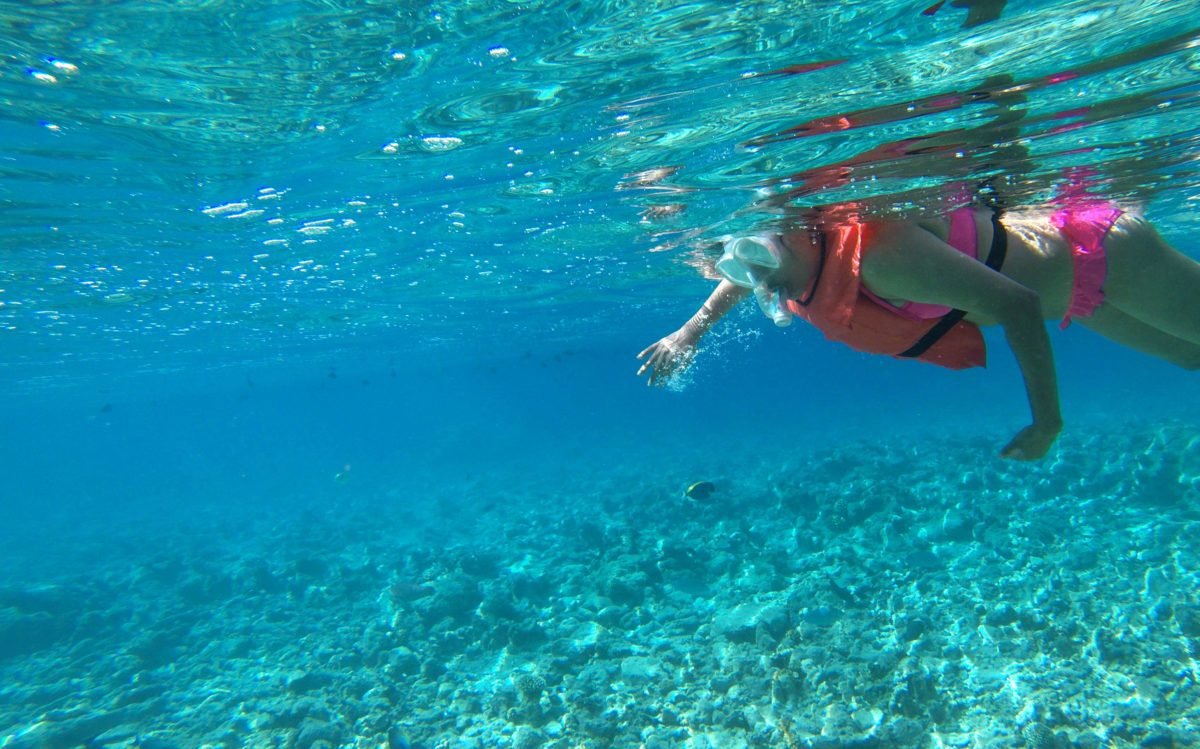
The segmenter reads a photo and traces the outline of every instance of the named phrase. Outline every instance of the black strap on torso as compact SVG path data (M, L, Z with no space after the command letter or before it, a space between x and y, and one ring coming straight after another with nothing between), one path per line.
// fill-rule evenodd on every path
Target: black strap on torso
M898 354L899 357L914 358L922 355L963 319L967 313L963 310L953 309L945 315L908 349ZM997 272L1002 268L1007 250L1007 236L1006 231L1000 221L1001 212L994 208L991 219L993 231L993 236L985 264Z
M827 257L827 241L824 231L816 230L815 233L816 243L819 248L819 257L818 264L812 284L808 294L795 301L802 307L807 307L812 301L821 280Z

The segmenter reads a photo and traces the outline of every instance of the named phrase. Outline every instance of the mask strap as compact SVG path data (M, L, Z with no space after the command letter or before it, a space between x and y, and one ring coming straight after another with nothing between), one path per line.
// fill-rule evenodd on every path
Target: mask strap
M795 301L800 307L807 307L811 303L819 285L825 265L827 256L827 242L825 233L819 230L814 230L814 234L819 248L819 257L818 264L813 281L807 294L802 298Z

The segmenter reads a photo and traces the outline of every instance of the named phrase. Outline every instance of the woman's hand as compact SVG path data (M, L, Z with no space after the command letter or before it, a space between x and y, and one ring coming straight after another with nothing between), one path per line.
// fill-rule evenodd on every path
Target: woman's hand
M694 358L698 342L708 329L751 291L723 279L701 307L683 327L648 347L638 354L637 359L646 359L637 372L638 377L649 372L648 385L666 385L670 378L686 369Z
M1026 461L1033 461L1043 458L1056 439L1061 430L1061 423L1054 425L1041 425L1036 423L1025 428L1018 433L1001 452L1002 458Z
M664 385L672 376L685 370L694 357L698 337L690 332L688 325L659 340L638 354L637 359L646 359L637 372L638 377L649 372L647 386Z

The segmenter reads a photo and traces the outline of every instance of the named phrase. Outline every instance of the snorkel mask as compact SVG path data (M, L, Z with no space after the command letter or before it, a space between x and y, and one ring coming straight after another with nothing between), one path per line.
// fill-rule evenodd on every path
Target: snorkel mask
M761 234L727 239L724 244L724 252L715 267L717 272L732 283L744 288L751 289L762 312L779 327L787 327L791 322L792 315L779 289L771 290L765 282L773 270L779 269L784 250L775 234Z

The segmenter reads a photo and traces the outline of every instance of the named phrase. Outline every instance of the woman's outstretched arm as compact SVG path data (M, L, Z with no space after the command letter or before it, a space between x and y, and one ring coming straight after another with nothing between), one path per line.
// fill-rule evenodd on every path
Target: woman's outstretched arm
M674 374L687 368L695 354L695 348L703 334L748 294L748 290L723 279L697 312L678 330L664 337L639 353L637 359L646 359L636 373L640 376L649 372L647 385L662 385Z
M884 225L871 252L863 258L863 278L874 292L882 297L945 305L1001 325L1022 373L1032 415L1032 423L1017 434L1001 452L1002 457L1033 461L1044 456L1061 431L1062 423L1053 355L1037 293L983 264L964 255L915 224L898 223Z

